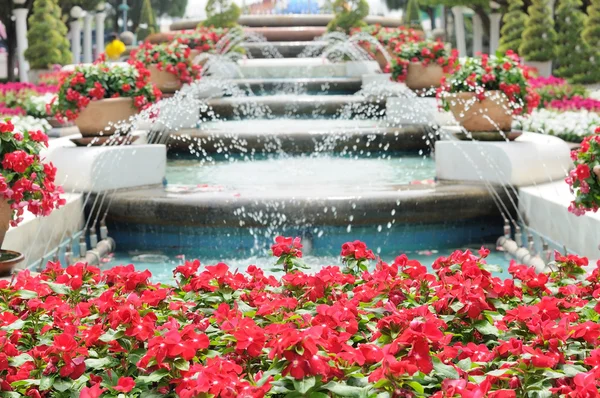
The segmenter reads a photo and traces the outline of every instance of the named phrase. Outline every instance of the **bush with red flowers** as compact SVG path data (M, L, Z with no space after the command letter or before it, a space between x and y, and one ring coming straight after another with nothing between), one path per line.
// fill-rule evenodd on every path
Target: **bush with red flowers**
M173 39L179 43L187 46L193 50L197 50L201 52L214 52L216 43L224 36L228 29L209 28L200 26L194 30L184 31L173 36Z
M55 116L59 120L75 120L79 114L90 102L110 98L126 97L134 99L134 106L139 110L143 110L159 99L162 94L154 85L149 82L149 72L140 62L127 65L112 65L101 62L96 64L86 65L79 65L69 74L63 76L58 95L58 103L52 105L57 112Z
M143 44L136 50L131 53L130 59L142 63L147 67L155 64L159 71L165 71L174 75L183 83L189 83L200 78L201 70L201 66L193 64L190 56L191 48L177 41L173 41L175 42L158 44L154 45L147 42Z
M441 100L442 107L446 110L450 110L450 101L453 93L468 92L475 93L477 99L483 101L486 97L486 92L499 90L507 97L509 106L514 115L528 114L539 105L540 97L528 83L529 73L515 53L509 50L506 55L490 56L484 54L480 57L463 59L457 70L449 78L444 78L436 96Z
M42 131L16 131L9 119L4 121L0 120L0 158L1 166L0 173L0 197L8 202L12 210L12 216L11 225L15 226L21 221L24 211L28 209L33 215L47 216L56 208L63 205L66 201L59 196L63 192L61 187L55 185L56 168L50 163L43 163L39 153L43 148L48 146L48 138Z
M409 42L399 45L393 53L391 68L392 77L395 81L404 82L408 73L408 67L410 63L419 63L425 66L437 64L442 67L445 73L452 73L458 64L458 53L456 49L449 50L442 41L434 41L428 40L417 42Z
M571 157L574 162L576 167L572 170L566 180L571 190L575 195L575 199L569 207L569 211L579 216L585 214L586 211L598 211L600 204L600 126L595 128L595 135L585 137L582 142L579 148L571 152Z
M539 274L532 268L512 263L508 269L511 279L495 277L485 259L490 250L480 250L478 254L458 251L433 263L433 271L401 254L391 265L379 260L365 272L331 265L310 276L294 269L278 279L251 265L243 275L223 264L202 266L197 259L175 268L176 285L151 284L149 271L136 271L132 264L103 271L79 262L64 269L52 263L38 276L21 271L12 284L0 280L0 388L2 396L57 397L198 397L505 397L547 396L596 397L600 386L600 325L599 321L600 267L585 275L586 259L558 254L549 274ZM346 243L343 257L356 260L375 257L361 242ZM280 238L275 246L292 252L295 240Z
M387 28L375 23L374 25L368 25L351 29L350 34L352 35L365 34L372 36L389 52L395 51L396 47L409 42L418 42L423 40L423 32L410 28L411 27L400 26L396 28ZM370 54L374 56L378 50L377 46L370 42L366 41L359 41L359 44L365 48Z

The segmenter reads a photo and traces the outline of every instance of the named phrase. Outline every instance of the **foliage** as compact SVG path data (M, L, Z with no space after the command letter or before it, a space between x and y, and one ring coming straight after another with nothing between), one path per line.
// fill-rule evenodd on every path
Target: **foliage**
M206 7L206 11L207 19L201 23L205 27L222 28L233 28L237 26L237 22L241 14L241 10L235 2L231 0L208 0Z
M475 6L488 7L490 2L486 0L419 0L419 3L425 6L429 6L431 7L439 5L443 5L449 7L458 6L477 7Z
M15 131L13 124L8 119L0 122L0 159L2 166L0 170L0 197L8 201L12 210L11 225L15 226L23 220L24 211L27 210L35 215L47 216L55 209L65 204L65 200L59 197L63 190L55 185L56 168L50 163L43 163L40 156L41 149L48 146L48 137L41 131Z
M29 29L27 34L29 46L25 52L25 56L29 62L32 69L48 69L57 64L62 65L70 63L72 58L69 41L66 37L68 31L66 25L61 19L61 12L60 8L55 0L35 0L33 7L33 13L30 17L28 23Z
M523 11L524 4L522 0L509 0L509 8L507 13L503 17L503 25L501 29L501 33L499 51L504 53L508 50L512 50L517 53L521 43L522 34L529 16Z
M586 18L585 14L581 10L582 4L580 0L560 0L556 14L556 23L558 36L557 47L557 56L558 66L554 72L557 76L565 78L574 83L587 83L600 82L600 69L599 60L595 60L594 53L586 43L581 39L581 35Z
M532 0L532 5L528 9L529 18L526 22L522 37L522 41L520 46L518 52L526 61L532 61L543 62L553 60L556 52L555 46L556 44L556 33L554 29L554 22L548 0Z
M349 34L353 28L357 28L367 25L363 20L369 13L369 3L365 0L335 0L333 5L334 11L334 17L327 26L328 31L342 31Z
M183 83L189 83L200 78L201 66L193 64L190 55L191 49L185 45L175 41L175 42L158 44L144 43L136 50L131 52L130 59L140 62L147 67L155 64L157 68L173 74Z
M149 80L150 72L139 62L124 66L118 65L112 65L101 62L91 65L78 65L73 72L63 78L58 94L58 103L56 107L56 117L60 120L64 119L71 120L76 119L80 111L84 109L90 102L110 98L126 97L134 99L134 106L140 110L144 109L160 98L161 93Z
M598 211L600 204L600 126L596 126L594 135L584 138L579 149L572 151L571 155L576 167L569 174L566 181L575 195L575 199L569 207L569 211L578 216L585 214L586 211Z
M586 258L556 254L552 271L545 275L513 262L508 270L512 277L503 281L490 273L498 269L485 262L489 250L481 249L478 254L458 251L433 263L432 271L401 254L391 265L378 260L374 269L365 267L376 256L361 242L347 242L342 250L346 267L328 266L312 276L293 269L278 279L251 265L245 274L231 271L225 263L203 267L197 259L175 268L176 285L150 284L150 271L137 272L131 264L104 271L80 262L64 269L51 262L41 274L19 273L13 284L0 280L2 343L1 388L17 395L96 398L102 396L151 397L366 397L431 396L437 398L448 397L591 396L597 387L600 359L598 301L600 270L585 275Z
M408 0L404 11L403 20L403 24L412 28L422 30L419 4L418 0Z
M464 59L456 72L446 79L443 79L442 84L438 90L438 96L445 110L449 110L451 98L448 94L462 92L474 92L478 100L484 100L486 91L500 90L507 98L514 115L527 114L536 108L539 102L539 96L530 86L528 82L529 74L520 62L519 57L510 50L504 55L491 56L483 55L477 58L468 58Z
M150 0L143 0L143 3L137 30L136 29L137 40L143 41L146 37L153 33L157 33L159 30L154 13Z
M420 63L424 66L435 64L443 67L445 73L452 73L458 65L458 52L454 49L450 50L440 41L434 41L428 40L420 42L408 42L399 47L399 51L394 52L393 55L391 71L393 80L403 82L406 78L408 71L408 67L410 63Z
M571 85L566 80L552 76L548 77L542 77L530 78L529 81L530 86L540 95L540 100L539 107L541 108L547 106L554 101L561 101L568 100L574 97L586 97L587 91L584 86L578 85Z
M582 37L587 44L594 50L600 54L600 0L591 0L590 4L587 8L588 17L586 20L583 32L582 33Z

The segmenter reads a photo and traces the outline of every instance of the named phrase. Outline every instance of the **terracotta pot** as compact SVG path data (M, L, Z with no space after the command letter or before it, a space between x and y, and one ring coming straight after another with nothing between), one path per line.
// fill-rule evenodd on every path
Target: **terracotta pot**
M383 52L379 49L378 48L375 54L375 59L378 63L382 71L385 71L388 64L388 61L385 56Z
M0 250L0 276L5 276L10 275L15 266L21 263L24 259L24 255L20 253L14 251L6 250Z
M114 98L91 101L87 107L80 113L75 122L83 136L109 135L115 132L115 127L109 125L125 121L138 112L133 103L133 98Z
M508 98L501 91L487 91L486 98L482 101L477 100L474 93L468 92L446 94L446 98L449 102L451 111L457 121L469 132L479 132L510 131L512 123L512 111L511 111Z
M405 82L408 87L413 90L427 89L440 86L442 77L444 76L443 68L436 64L432 64L425 66L420 63L411 63L408 66L406 80Z
M181 81L173 74L164 70L160 71L156 65L151 65L147 68L150 72L150 81L153 83L163 92L171 93L181 89L182 85Z
M9 223L12 217L12 211L10 205L6 199L0 199L0 249L5 237L6 231L7 233L9 227Z

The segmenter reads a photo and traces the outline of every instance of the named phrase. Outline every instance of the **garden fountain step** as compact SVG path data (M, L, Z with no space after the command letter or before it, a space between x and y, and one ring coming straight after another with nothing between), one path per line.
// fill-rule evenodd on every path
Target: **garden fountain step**
M111 203L109 218L111 232L121 227L134 229L149 225L156 230L163 226L195 228L213 227L222 228L250 228L267 227L274 222L280 227L322 226L353 227L387 225L389 229L403 228L409 225L450 225L466 222L478 222L493 229L497 237L501 232L502 219L490 192L482 185L453 184L407 185L388 186L370 190L360 186L344 187L333 184L326 186L289 185L285 186L256 187L241 191L217 187L199 187L186 193L171 192L163 187L148 188L124 191L109 194ZM497 193L507 202L506 191L497 188Z
M273 53L278 54L285 58L292 58L297 57L301 54L308 48L315 50L326 47L327 43L323 41L317 41L314 40L310 41L282 41L260 42L247 42L242 45L246 50L248 55L252 58L268 58L273 57Z
M359 114L369 115L373 117L382 117L385 113L386 100L353 95L275 95L251 97L231 97L212 99L207 100L208 109L201 112L201 116L213 119L215 114L221 119L258 118L289 117L308 117L317 118L326 116L339 115L343 112L347 116Z
M335 93L354 94L362 88L362 78L358 77L317 77L315 78L276 78L266 79L262 78L240 79L232 80L232 83L236 84L242 89L249 90L254 95L266 95L280 92L289 93L309 93L331 94Z
M170 152L189 153L192 149L206 154L213 153L246 153L254 151L261 153L283 151L287 153L308 153L328 151L341 152L352 150L383 151L408 151L429 150L428 131L425 125L409 124L391 128L387 122L371 120L328 120L278 119L270 120L258 119L260 120L226 121L202 123L199 129L182 129L171 133L168 144Z

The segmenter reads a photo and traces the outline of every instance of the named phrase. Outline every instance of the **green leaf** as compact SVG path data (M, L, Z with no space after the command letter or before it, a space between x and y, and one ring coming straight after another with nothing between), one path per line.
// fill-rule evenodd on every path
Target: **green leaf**
M154 372L147 376L141 376L137 377L136 381L141 384L148 384L159 381L163 378L168 375L168 371L165 369L161 369Z
M39 390L46 391L44 390L48 390L53 387L51 386L53 385L54 377L42 376L41 380L40 381Z
M71 293L71 288L65 285L52 282L45 282L55 293L60 294L67 295Z
M566 377L573 377L580 373L587 372L587 369L580 365L574 365L566 364L562 366L563 373L564 372Z
M458 371L452 366L442 363L440 359L434 356L433 358L432 356L434 370L436 374L444 379L458 379L459 377Z
M295 390L302 394L304 394L308 392L311 388L315 386L316 381L315 377L308 377L310 378L305 378L301 380L293 380L293 383Z
M503 376L505 374L510 370L508 369L497 369L486 373L486 375L497 377Z
M188 371L189 369L189 362L182 358L178 358L174 363L175 367L180 370L183 371Z
M415 381L410 381L405 383L412 388L417 394L424 394L425 392L424 387L419 383Z
M33 361L33 357L27 353L23 353L18 356L14 357L9 360L10 365L14 367L18 367L22 366L25 362Z
M474 326L478 331L484 335L492 335L498 337L499 335L499 329L487 321L486 320L482 320L475 323Z
M364 389L359 387L349 386L345 384L334 382L330 382L325 385L322 388L327 390L339 396L344 397L351 397L360 398L362 393Z
M55 380L53 384L53 388L59 392L63 392L71 389L73 383L72 381L62 380Z
M28 290L19 290L17 293L18 296L23 299L32 299L38 297L38 296L37 292Z
M25 323L25 321L19 319L9 325L2 328L4 330L8 331L21 330Z
M466 371L470 370L472 366L472 362L470 358L466 358L462 360L460 360L457 364L457 366L462 370Z
M9 392L5 391L0 393L0 397L5 398L19 398L23 396L19 393L15 392Z
M124 336L124 332L122 331L118 331L110 330L105 333L99 337L99 340L103 342L107 342L107 343L118 339Z
M112 364L112 360L108 357L102 357L104 358L94 359L87 359L86 358L85 363L88 368L95 369L101 369L111 367L108 365Z

